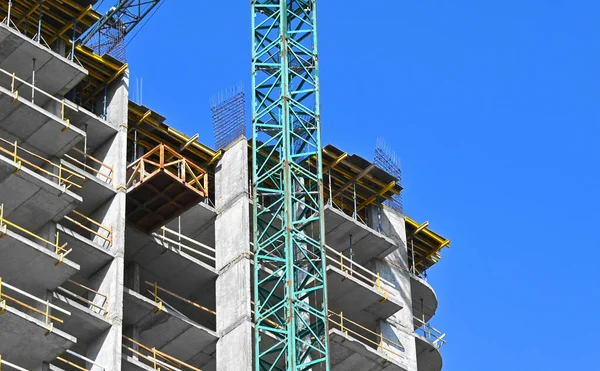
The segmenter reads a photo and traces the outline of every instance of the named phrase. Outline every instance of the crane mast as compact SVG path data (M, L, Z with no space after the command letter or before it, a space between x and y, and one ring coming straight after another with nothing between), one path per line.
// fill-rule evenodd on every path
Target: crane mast
M254 267L255 347L255 370L329 370L328 321L325 263L325 243L323 209L323 187L316 0L252 0L253 48L252 52L253 112L253 219Z

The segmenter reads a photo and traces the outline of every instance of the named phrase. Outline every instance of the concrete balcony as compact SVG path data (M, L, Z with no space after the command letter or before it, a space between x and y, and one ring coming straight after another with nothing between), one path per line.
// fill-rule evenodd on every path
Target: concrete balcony
M184 235L165 227L149 235L142 232L129 225L126 232L125 255L126 262L137 262L142 268L140 281L158 281L165 287L171 289L176 288L178 293L186 297L192 297L200 287L213 287L212 293L214 297L214 283L218 275L215 269L215 250Z
M14 72L26 80L30 81L34 72L33 62L35 58L35 79L40 88L52 95L64 95L84 79L88 72L81 66L51 50L44 42L30 39L14 28L12 24L8 25L0 23L0 57L0 68Z
M407 371L406 359L403 346L364 326L352 320L344 314L339 314L329 310L329 337L330 365L332 371ZM261 333L261 338L264 343L260 348L268 349L276 344L277 338L273 333ZM285 370L285 365L282 360L276 365Z
M418 371L441 371L443 363L440 348L446 343L445 334L433 327L429 323L421 322L418 318L414 318L416 328L415 335Z
M44 361L48 362L54 359L76 343L76 338L69 334L55 327L64 322L65 317L71 314L68 312L3 281L1 282L0 309L2 311L0 323L0 354L20 366L25 368L38 369Z
M147 292L147 296L154 296L150 298L129 289L125 289L124 306L124 324L126 329L135 328L138 335L136 340L148 347L155 349L161 353L166 354L194 367L200 368L204 370L214 368L216 348L218 337L214 331L198 323L193 319L211 317L213 322L217 320L215 312L158 286L153 286L151 292Z
M196 205L186 212L166 225L166 227L177 232L181 228L181 234L207 245L215 246L215 220L217 216L216 209L204 202Z
M4 141L0 141L0 200L4 205L4 217L10 218L13 222L26 227L30 230L37 230L47 223L52 220L57 221L76 208L83 200L70 189L80 188L81 177L30 151L18 146L9 147Z
M382 278L374 272L349 259L327 245L327 263L328 305L331 310L338 312L343 312L360 323L368 327L375 328L379 320L388 318L402 309L398 291L392 283Z
M2 130L16 138L19 142L36 149L49 156L60 156L84 139L85 132L72 125L63 118L58 116L43 108L37 103L33 103L26 93L18 93L0 84L0 122Z
M339 252L344 252L352 247L354 255L353 260L359 264L365 264L376 258L382 259L396 249L397 247L394 241L388 237L378 232L340 210L335 206L330 203L325 206L325 227L327 244Z
M347 334L337 329L332 329L330 332L330 345L331 371L361 371L365 370L374 371L408 371L405 366L395 363L384 349L376 349L360 340L360 336Z
M66 242L71 250L69 257L80 265L79 275L86 278L91 276L115 258L110 249L112 245L112 228L104 226L85 216L77 211L73 211L62 220L56 227L62 241Z
M97 338L104 332L110 328L111 324L108 320L109 311L110 307L107 296L103 294L72 280L68 280L59 287L53 293L53 303L71 313L69 320L64 323L61 329L66 332L73 335L78 339L78 343L88 344L91 341Z
M43 293L47 290L54 290L67 279L79 271L80 266L67 258L70 251L68 246L58 236L58 240L51 242L0 216L0 233L4 237L0 239L0 273L4 279L9 280L28 292Z
M90 214L98 209L102 205L106 203L116 195L116 189L113 183L113 167L107 164L93 166L94 164L91 159L86 163L68 154L66 154L59 162L64 169L80 176L80 180L81 188L76 189L76 193L85 201L79 208L82 212Z
M411 273L410 278L412 302L413 315L426 323L434 316L438 306L438 301L436 293L429 283L423 279Z

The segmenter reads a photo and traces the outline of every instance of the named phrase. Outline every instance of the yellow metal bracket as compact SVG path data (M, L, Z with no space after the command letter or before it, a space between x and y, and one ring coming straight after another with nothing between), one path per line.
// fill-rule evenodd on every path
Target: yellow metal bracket
M46 330L45 336L47 336L51 334L54 330L54 324L52 323L50 323L50 328L47 332Z
M70 129L70 119L64 119L64 116L63 118L66 124L65 127L61 129L61 132L64 132Z
M18 101L19 96L19 92L17 91L15 91L14 94L14 96L11 102L11 104L12 104Z

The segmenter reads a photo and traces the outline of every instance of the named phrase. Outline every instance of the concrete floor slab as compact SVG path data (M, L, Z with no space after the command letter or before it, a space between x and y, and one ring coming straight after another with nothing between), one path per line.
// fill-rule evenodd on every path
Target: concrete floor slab
M366 345L359 340L349 335L347 336L337 329L334 329L330 331L330 347L331 371L407 371L406 366L397 364L387 359L386 354Z
M18 308L12 307L10 301L5 311L0 317L0 353L12 362L25 368L38 369L43 361L51 361L67 349L73 346L77 342L76 338L60 330L54 328L52 332L47 333L51 326L42 321L22 312Z
M327 266L328 301L329 309L337 313L343 312L346 317L368 328L375 329L379 319L386 319L402 309L402 305L391 295L385 298L384 294L375 287L366 283L352 276L348 276L340 270L331 266Z
M8 229L6 234L0 240L0 277L23 290L30 293L37 294L45 294L45 290L53 290L69 278L77 273L79 269L79 265L66 258L60 264L56 265L60 258L53 250L43 247L20 235Z
M50 179L35 172L23 165L17 173L18 165L10 159L0 155L0 203L4 203L4 217L14 223L31 231L36 231L51 220L58 221L77 207L82 201L81 197L57 184L55 179Z
M149 347L153 347L180 360L200 368L213 361L218 338L216 333L192 321L184 315L165 304L162 311L157 313L159 307L157 303L129 289L125 289L124 302L124 324L136 326L140 332L139 342Z
M122 354L122 358L121 371L156 371L152 366L152 360L143 360L137 359L131 356L124 353ZM130 351L124 350L125 353ZM137 356L140 358L142 357Z
M417 367L418 371L441 371L443 363L441 354L439 349L430 342L423 337L419 335L415 334L416 347L417 359Z
M107 121L93 113L80 106L78 106L69 101L66 110L65 116L71 120L71 124L79 128L87 134L87 142L88 151L91 153L95 152L97 149L118 132L118 124Z
M32 76L33 66L33 61L35 57L35 72L36 86L52 95L64 95L84 79L89 71L58 54L48 49L45 45L35 42L4 23L0 23L0 67L10 73L14 73L23 80L30 81Z
M68 248L73 250L69 255L69 259L79 264L80 268L78 275L83 277L88 278L114 259L114 255L108 250L108 246L102 246L94 242L71 229L58 223L56 230L60 232L61 240L68 243Z
M357 221L343 212L329 205L325 206L325 221L326 239L327 245L340 252L346 251L350 246L350 235L352 235L352 243L355 261L359 264L364 264L375 258L383 258L391 253L397 247L393 240Z
M13 102L14 94L0 86L0 125L4 131L17 138L20 145L27 145L36 149L43 154L60 157L85 138L85 132L73 125L67 127L67 122L20 95L17 102Z
M108 183L104 177L100 178L90 172L83 170L69 161L70 160L61 159L61 163L63 167L77 174L82 175L85 179L81 181L82 187L81 189L76 189L75 192L85 201L81 205L78 210L87 215L91 214L104 204L115 196L116 190L114 186Z
M78 342L86 344L95 339L112 326L102 314L97 313L98 309L91 309L87 306L82 305L80 301L75 300L70 296L61 291L55 291L53 294L53 304L68 311L72 314L65 323L61 325L61 330L76 337Z
M436 293L429 283L422 279L416 276L411 274L410 278L412 301L413 316L422 320L426 323L435 315L438 305L438 301ZM418 323L415 328L421 326Z
M181 217L181 233L184 235L210 246L215 246L215 242L214 223L217 215L217 211L214 208L203 202L195 206L186 212ZM179 227L177 218L167 224L167 228L177 231Z
M155 279L159 282L160 286L173 290L184 297L188 297L205 285L212 284L218 275L215 269L194 255L162 241L162 240L147 235L139 231L133 226L128 226L126 234L125 253L126 261L136 261Z

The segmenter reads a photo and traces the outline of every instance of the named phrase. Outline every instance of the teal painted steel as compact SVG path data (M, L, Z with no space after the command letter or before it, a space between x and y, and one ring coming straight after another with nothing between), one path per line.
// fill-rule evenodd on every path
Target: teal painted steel
M255 332L255 370L300 370L329 371L329 359L324 237L322 161L319 102L319 77L317 45L316 0L252 0L253 52L252 56L253 74L253 201ZM316 160L316 167L309 164L312 159Z

